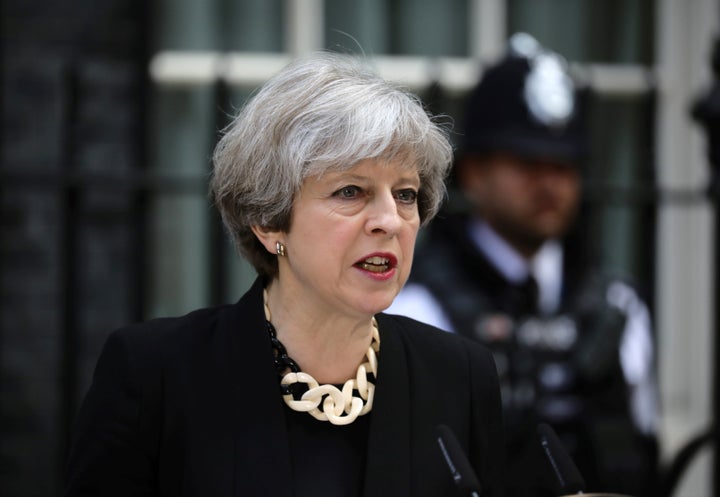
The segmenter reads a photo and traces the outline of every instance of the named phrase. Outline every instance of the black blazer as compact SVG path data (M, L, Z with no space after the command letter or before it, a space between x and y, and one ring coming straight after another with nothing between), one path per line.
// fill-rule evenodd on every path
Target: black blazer
M66 469L65 496L195 496L199 497L292 496L292 482L284 403L281 398L262 308L262 283L259 279L237 304L199 310L179 318L157 319L118 330L110 336L99 359L91 386L81 408ZM494 363L490 353L480 345L404 317L382 314L377 316L381 340L374 405L370 419L364 492L367 497L457 496L449 470L442 459L435 435L435 427L442 422L453 430L471 460L487 497L501 495L501 473L504 463L500 398Z

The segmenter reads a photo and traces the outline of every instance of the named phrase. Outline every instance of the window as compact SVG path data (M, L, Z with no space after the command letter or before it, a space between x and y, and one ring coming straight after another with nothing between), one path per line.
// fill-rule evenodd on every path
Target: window
M458 117L465 92L474 84L484 64L498 57L508 34L526 30L544 44L564 55L595 89L592 111L592 137L595 153L587 171L583 233L604 265L634 275L655 310L665 418L662 434L670 441L689 437L689 425L702 426L708 419L709 362L696 360L709 347L711 279L706 268L712 266L709 205L704 193L707 177L701 132L688 118L689 101L709 79L708 54L718 15L714 0L683 3L670 0L389 0L346 1L340 0L250 1L217 0L201 3L181 0L165 3L157 18L160 27L151 68L155 88L154 169L170 178L184 178L194 184L181 192L159 191L154 200L152 242L150 314L178 313L214 301L234 301L251 280L253 271L235 257L217 234L218 227L201 187L209 170L209 156L224 114L241 105L249 92L295 55L320 48L371 55L382 75L411 87L436 111ZM706 478L694 478L689 495L701 493ZM671 364L694 364L692 372ZM222 277L210 277L212 270L222 272ZM664 360L672 349L674 361ZM698 330L691 336L681 330Z

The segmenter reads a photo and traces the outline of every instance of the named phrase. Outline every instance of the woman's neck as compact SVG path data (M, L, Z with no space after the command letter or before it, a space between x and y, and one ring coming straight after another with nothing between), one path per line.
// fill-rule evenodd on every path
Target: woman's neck
M288 354L299 366L302 371L311 375L320 383L340 384L355 376L359 365L366 361L365 356L372 339L372 318L361 319L330 313L314 313L310 311L313 307L295 297L285 297L277 286L267 289L267 303L270 313L270 320L276 330L277 336L287 350Z

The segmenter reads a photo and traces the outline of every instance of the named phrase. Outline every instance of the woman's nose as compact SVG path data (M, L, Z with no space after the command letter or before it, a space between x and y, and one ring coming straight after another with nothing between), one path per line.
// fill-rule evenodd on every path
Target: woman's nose
M371 233L382 233L390 235L396 234L400 228L403 221L398 209L397 202L391 192L375 196L371 202L369 208L369 214L367 222L367 230Z

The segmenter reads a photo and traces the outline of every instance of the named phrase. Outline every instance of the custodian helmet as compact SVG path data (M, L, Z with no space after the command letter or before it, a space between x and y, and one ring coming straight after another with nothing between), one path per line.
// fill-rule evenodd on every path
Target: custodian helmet
M467 100L463 134L459 146L461 154L479 154L497 152L506 152L530 158L556 159L573 162L579 161L586 154L587 139L585 126L587 91L579 87L568 71L566 61L559 55L542 47L534 38L524 33L519 33L510 38L508 53L497 63L487 69Z

